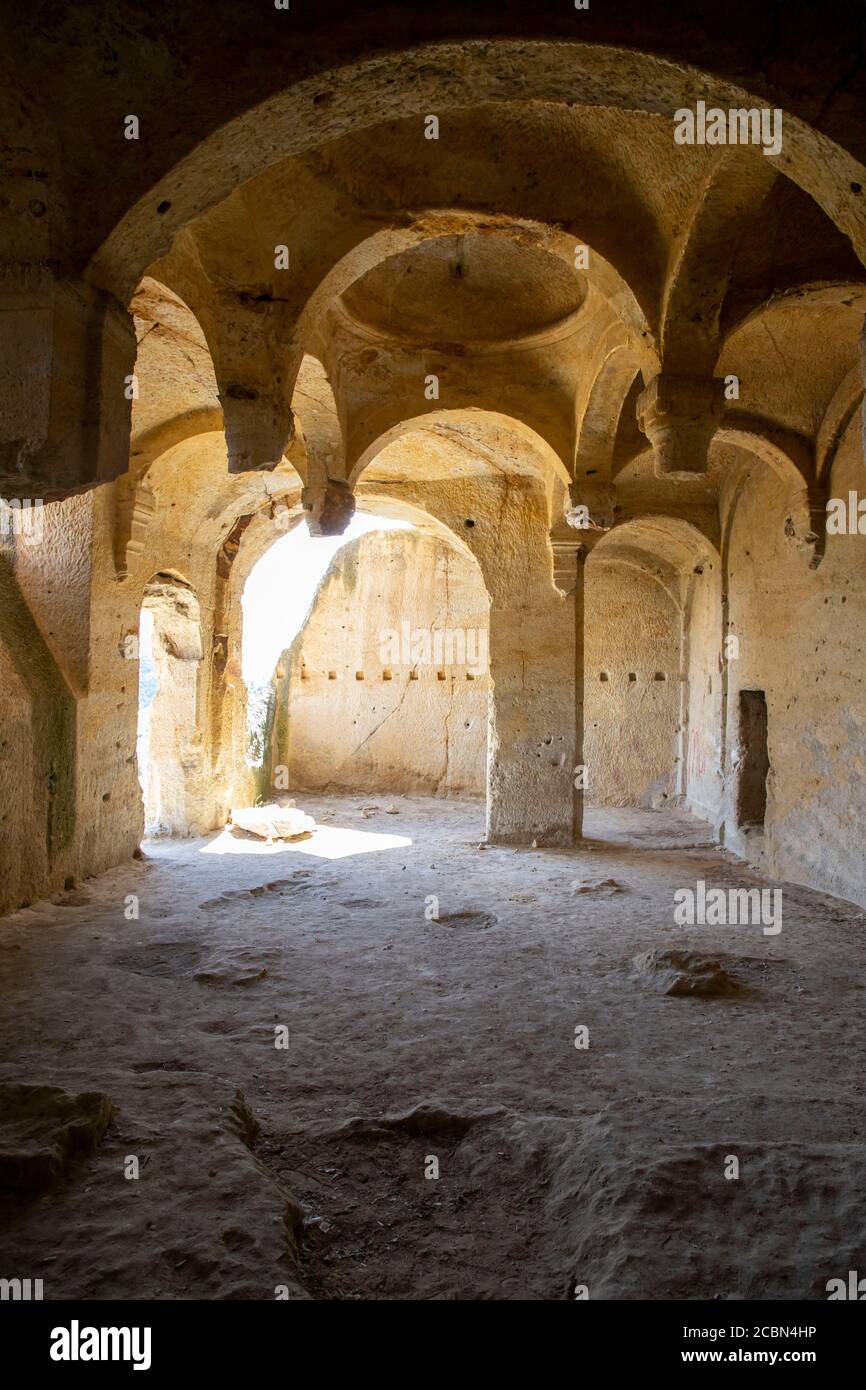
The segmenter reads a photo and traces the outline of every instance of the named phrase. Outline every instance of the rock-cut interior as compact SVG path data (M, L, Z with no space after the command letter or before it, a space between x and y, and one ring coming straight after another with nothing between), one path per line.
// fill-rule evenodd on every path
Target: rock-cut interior
M866 492L862 422L866 296L866 84L858 66L859 7L721 7L698 22L675 6L494 5L258 7L193 0L184 6L71 5L49 24L0 13L0 593L0 1275L42 1279L45 1299L812 1299L866 1260L863 989L866 960ZM736 141L682 136L697 107L781 116L779 151L746 119Z

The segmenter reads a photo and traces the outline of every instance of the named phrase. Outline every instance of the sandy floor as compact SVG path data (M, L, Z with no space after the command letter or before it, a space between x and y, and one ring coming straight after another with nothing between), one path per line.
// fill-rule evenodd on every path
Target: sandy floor
M801 887L785 886L783 933L767 938L758 927L674 927L673 891L701 879L724 887L759 882L736 861L712 848L703 825L679 813L591 812L588 848L578 853L481 849L482 807L412 798L368 798L381 809L363 816L363 798L303 800L324 827L310 842L269 851L226 834L203 841L146 844L146 858L0 923L0 1079L106 1092L118 1111L97 1153L76 1163L65 1186L26 1205L7 1206L0 1244L0 1275L43 1278L45 1297L272 1298L280 1285L294 1298L561 1299L586 1284L591 1298L824 1297L827 1279L866 1269L864 913ZM730 999L664 997L632 974L630 958L658 946L724 954L745 992ZM574 892L575 881L611 877L623 887ZM140 921L124 919L127 894L139 895ZM724 1179L726 1155L739 1156L740 1180ZM574 1048L575 1026L589 1026L589 1050ZM123 1176L128 1155L141 1163L137 1181ZM438 897L439 921L424 917L430 895ZM288 1028L288 1049L274 1047L278 1027ZM440 1178L424 1178L435 1157Z

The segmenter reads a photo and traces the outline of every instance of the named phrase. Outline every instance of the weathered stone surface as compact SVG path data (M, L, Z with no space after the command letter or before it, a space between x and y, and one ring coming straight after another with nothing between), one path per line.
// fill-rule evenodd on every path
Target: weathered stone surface
M99 1144L112 1117L113 1107L108 1097L98 1091L73 1094L56 1087L21 1084L1 1084L0 1089L0 1188L31 1194L44 1191L58 1184L66 1177L75 1158L90 1153Z
M503 3L304 7L190 0L182 6L42 6L32 23L0 4L0 909L24 909L0 945L13 1051L74 1089L101 1066L137 1105L129 1145L160 1147L145 1201L120 1182L98 1183L105 1213L69 1183L62 1212L94 1258L77 1283L89 1296L272 1297L275 1285L317 1297L390 1296L514 1296L527 1265L531 1297L571 1297L586 1270L604 1296L764 1293L753 1255L769 1192L784 1205L789 1177L806 1193L801 1246L778 1221L768 1250L778 1292L815 1296L815 1270L837 1255L861 1154L840 1154L860 1112L831 1113L852 1074L826 1089L826 1057L850 1047L862 924L844 900L866 906L866 740L863 396L866 298L865 117L860 7L746 3L690 7ZM756 928L757 957L733 957L728 926L676 951L671 895L712 868L725 881L783 884L785 933L800 884L836 895L793 967ZM775 1026L796 1035L813 1102L835 1127L836 1152L774 1150L810 1124L748 1006L723 1046L694 1041L708 1008L659 1008L655 992L711 999L759 985ZM730 1114L716 1125L702 1092L737 1095L764 1198L738 1248L708 1267L704 1251L742 1198L716 1179ZM279 568L292 529L334 558L296 640L282 627L262 679L250 678L254 574L271 582L275 624L304 589L299 569ZM28 1162L34 1186L55 1181L74 1138L103 1120L75 1119L73 1095L43 1113ZM666 1086L674 1124L694 1105L711 1135L646 1158L647 1115ZM682 117L699 103L731 114L730 141L682 140ZM363 1115L364 1148L318 1112L348 1095ZM475 1120L498 1085L514 1117L491 1145ZM247 1065L241 1100L214 1115L211 1079ZM458 1162L434 1199L417 1160L439 1146ZM586 999L593 1048L564 1066L576 1001ZM400 534L353 540L355 509L405 523ZM281 800L345 792L312 827ZM26 1224L47 1264L54 1260L51 1201ZM262 1039L270 1017L292 1021L292 1067ZM609 1132L600 1118L624 1085L633 1135ZM807 1160L827 1170L828 1224L808 1187ZM414 655L414 637L450 632L453 653ZM768 1068L780 1099L773 1139L763 1129ZM400 1179L409 1240L389 1234ZM749 112L783 118L772 150ZM309 867L281 878L261 861L276 854ZM801 1024L798 996L818 985L822 1004ZM411 793L435 794L432 811L413 821ZM635 953L638 988L623 987L623 960ZM458 1098L427 1102L446 1075Z
M636 977L655 991L665 995L681 997L728 997L742 993L744 986L726 970L727 960L700 953L681 950L656 950L638 955L632 962Z
M371 532L338 552L303 629L278 664L284 674L276 680L270 765L287 767L291 788L362 787L370 791L415 791L446 795L483 795L485 784L489 690L487 598L479 569L471 558L443 541L413 532ZM362 807L365 818L379 808Z
M837 102L846 28L818 48L798 31L773 62L773 98L785 109L784 164L742 148L676 143L673 114L695 98L693 72L706 71L705 101L748 108L754 16L719 43L631 6L575 19L523 14L518 39L500 14L474 22L449 4L382 50L382 16L317 22L319 77L298 70L295 25L243 26L244 52L282 51L286 60L236 88L230 5L217 5L206 58L189 15L149 28L146 44L116 43L112 18L50 44L35 30L20 44L1 99L13 146L33 154L2 173L6 356L0 364L0 429L8 500L42 500L49 544L8 547L0 631L0 708L11 751L0 773L0 906L16 906L129 858L142 834L135 746L139 613L166 584L194 596L198 634L182 656L166 647L145 810L147 827L173 835L206 833L261 791L245 758L240 605L245 579L268 546L305 514L317 535L342 535L356 505L384 507L476 557L488 596L492 718L447 719L449 752L387 751L396 713L365 747L344 712L314 777L382 776L386 785L485 794L492 843L569 845L580 835L583 803L690 806L762 869L866 900L856 836L823 832L856 821L861 792L846 755L863 721L855 655L864 641L856 536L826 536L820 508L858 479L863 227L855 95L818 136L809 115ZM740 689L767 695L771 769L763 827L737 824ZM90 46L115 54L124 89L151 114L137 144L120 129L84 143L88 92L109 82ZM795 594L803 618L793 663L779 659L789 636L781 594ZM174 93L163 49L185 52L189 87ZM448 122L446 145L418 141L429 111ZM51 80L52 108L40 115L19 96ZM439 691L419 727L444 744ZM565 515L586 508L585 547L569 538ZM509 176L497 159L478 164L478 148L508 149ZM808 56L811 105L805 110L797 51ZM803 674L794 693L777 677L789 666Z
M604 897L625 891L624 885L614 878L591 878L574 880L571 886L574 893L582 895L589 894L596 894Z
M752 940L742 968L727 964L731 929L703 927L699 951L761 988L755 999L670 999L628 981L624 960L643 952L668 921L674 889L708 862L735 887L755 877L718 849L693 847L705 829L682 810L590 809L593 874L634 888L604 899L571 893L575 861L560 850L474 852L484 813L473 801L404 797L399 817L357 823L365 836L397 826L412 845L328 861L280 847L281 864L304 865L307 889L295 898L259 853L206 855L194 840L153 844L147 862L130 866L129 888L142 887L142 922L119 924L116 874L93 880L86 909L45 905L2 929L22 950L0 953L0 988L16 1005L0 1011L0 1054L16 1076L44 1066L70 1092L108 1069L121 1123L74 1180L47 1203L2 1202L0 1266L45 1276L45 1296L100 1297L273 1298L275 1284L289 1283L292 1297L560 1299L576 1274L605 1297L820 1296L866 1214L859 1133L866 1041L857 1027L862 999L851 970L863 924L854 905L786 885L783 941ZM422 888L443 886L441 910L495 913L497 930L455 931L425 918ZM232 967L268 969L251 989L202 986L195 974ZM352 826L360 797L315 797L316 821ZM319 1259L317 1216L340 1232ZM122 1178L127 1153L142 1159L139 1183ZM725 1182L726 1155L739 1154L742 1182ZM272 1028L286 1021L288 1051L274 1049ZM571 1046L579 1023L590 1028L586 1052ZM826 1058L837 1054L849 1062L828 1081ZM301 1262L286 1255L286 1212ZM440 1181L424 1180L428 1155L440 1161ZM172 914L161 943L158 911Z
M283 807L273 803L268 805L245 808L234 808L232 812L232 825L239 830L269 842L276 840L290 840L310 834L315 830L315 819L294 807Z

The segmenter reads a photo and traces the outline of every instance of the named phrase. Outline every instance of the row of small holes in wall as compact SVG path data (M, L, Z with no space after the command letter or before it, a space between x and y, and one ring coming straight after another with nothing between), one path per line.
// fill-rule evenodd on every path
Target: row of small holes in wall
M666 674L661 672L655 672L653 680L657 682L665 681L667 678ZM610 678L608 672L601 672L598 679L602 682L608 682ZM633 684L638 679L636 673L628 673L628 681Z
M389 681L393 679L393 672L386 668L382 673L382 681ZM445 682L448 678L448 673L444 671L437 671L436 676L437 680ZM301 668L300 675L302 680L310 679L310 672L305 668ZM364 681L366 677L364 672L355 671L355 681ZM418 671L412 670L407 678L414 681L419 679ZM327 674L329 680L338 680L338 673L330 670ZM476 675L465 671L465 680L472 681L476 680ZM452 674L450 679L455 680L460 679L456 674Z

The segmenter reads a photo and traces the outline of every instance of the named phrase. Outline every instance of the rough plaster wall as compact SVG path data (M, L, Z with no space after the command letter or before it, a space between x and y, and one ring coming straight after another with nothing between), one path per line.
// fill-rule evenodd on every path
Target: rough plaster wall
M687 633L687 714L683 752L686 762L686 803L693 812L715 824L719 821L722 809L721 740L722 681L720 659L722 642L721 627L721 575L718 565L705 562L689 581Z
M145 792L145 819L148 832L181 835L197 832L202 821L201 809L197 804L195 773L200 763L203 729L198 710L198 683L202 649L199 603L191 591L178 583L158 580L147 586L144 604L153 614L153 657L157 686L150 713L149 752Z
M8 657L28 695L19 719L30 720L33 742L30 758L21 755L10 775L9 803L22 794L19 787L33 773L28 816L0 835L5 862L0 895L9 906L99 872L131 856L141 837L141 803L135 768L135 720L137 705L137 664L124 657L122 635L137 626L137 597L130 584L118 585L111 560L111 487L102 487L85 496L44 506L42 538L38 544L18 544L7 579L0 626L5 633ZM49 839L40 852L26 842L45 838ZM31 822L39 832L31 838Z
M808 557L785 534L785 519L791 511L791 489L768 470L755 471L733 521L729 566L731 630L740 634L741 658L732 664L728 706L728 738L733 760L737 757L738 691L755 688L766 692L770 765L765 832L744 835L736 829L734 814L735 776L727 788L726 843L772 875L801 882L866 904L866 859L863 852L863 826L866 815L866 536L828 536L826 556L816 571L809 568ZM855 418L838 453L830 496L847 498L848 490L862 486L863 461Z
M27 686L16 668L15 651L0 636L0 911L17 906L28 899L47 874L47 859L45 837L47 777L43 781L40 797L34 795L40 774L34 765L39 755L35 740L32 702Z
M588 771L587 801L611 805L660 806L676 794L675 764L680 692L680 617L669 595L655 579L627 564L591 559L586 568L585 703L584 755Z
M72 695L28 607L15 576L15 546L0 551L0 910L17 907L34 899L43 889L61 886L72 869L75 819L76 708Z
M488 631L487 600L475 562L440 540L410 531L368 534L339 552L322 585L308 620L283 661L286 675L277 681L274 765L288 765L290 787L483 796L485 783L489 679L486 670L457 664L408 664L382 660L381 635L408 623L411 629Z
M4 770L3 804L23 809L0 827L0 901L10 907L96 873L131 856L141 837L141 803L135 768L135 720L137 705L137 664L123 656L122 634L137 626L137 599L131 585L118 586L111 561L111 488L102 487L83 497L44 506L42 539L36 544L18 543L14 555L6 555L0 611L0 641L4 645L5 689L15 684L26 693L19 709L8 704L0 729L18 751ZM30 728L30 750L25 749L24 728Z
M27 603L48 645L73 688L83 692L88 685L94 524L99 524L100 508L96 492L58 502L46 503L42 510L42 538L37 545L19 545L16 557L16 574Z

